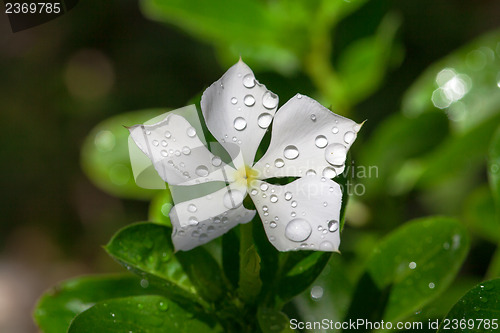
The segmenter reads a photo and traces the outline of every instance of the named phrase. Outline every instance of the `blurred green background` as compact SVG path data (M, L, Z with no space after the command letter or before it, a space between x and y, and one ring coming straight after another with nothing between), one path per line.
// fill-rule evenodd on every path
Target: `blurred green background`
M356 165L378 167L378 177L358 178L365 191L350 202L341 248L343 256L328 268L315 287L289 307L289 314L299 310L319 319L325 311L337 317L346 309L348 295L370 250L379 238L411 218L437 214L457 217L470 229L472 249L458 278L440 304L430 304L431 317L443 314L473 284L500 272L500 255L495 252L500 240L500 226L493 202L498 192L498 152L487 153L500 120L500 3L494 0L350 1L234 1L220 7L221 1L109 1L86 0L65 15L41 26L13 34L5 14L0 14L0 85L1 143L0 322L0 332L37 332L29 314L42 291L62 279L85 273L122 271L101 249L117 229L134 221L148 220L149 199L157 193L136 188L127 159L126 143L127 133L120 125L131 125L149 119L160 111L127 112L146 109L182 107L223 74L241 56L254 70L258 79L280 96L280 105L298 92L312 96L335 111L359 122L368 119L351 152ZM152 215L161 215L161 202L156 201ZM332 273L337 277L336 288L327 286Z

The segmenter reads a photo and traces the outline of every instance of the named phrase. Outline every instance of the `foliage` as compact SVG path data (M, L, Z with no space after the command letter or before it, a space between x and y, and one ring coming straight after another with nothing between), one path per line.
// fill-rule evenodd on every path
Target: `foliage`
M162 110L145 110L112 117L96 126L82 146L82 167L94 184L116 197L151 200L148 222L134 223L119 230L105 247L107 253L137 277L129 275L76 278L62 283L44 294L37 305L34 316L42 332L210 332L290 332L289 318L312 321L327 317L334 321L365 318L375 321L419 321L425 323L430 319L491 318L499 311L498 279L472 286L483 280L500 276L500 98L498 93L500 66L500 31L492 31L463 46L429 67L405 93L401 111L383 119L367 119L377 126L354 150L353 166L376 166L376 175L345 174L338 178L339 183L363 184L364 193L355 196L345 191L342 219L346 216L341 255L318 252L279 253L269 243L259 220L243 225L205 246L186 252L174 252L170 236L172 232L168 214L173 202L169 192L141 189L136 185L128 162L127 133L121 126L139 123L160 114ZM337 28L366 4L364 0L340 1L318 0L305 2L289 0L273 1L207 1L143 0L140 4L145 15L152 19L177 26L191 35L214 46L222 63L234 62L235 56L240 55L253 67L286 75L301 73L309 79L320 98L334 106L337 113L355 116L355 107L380 88L388 71L401 63L403 53L398 41L398 28L404 24L396 13L379 14L373 33L351 41L337 52L332 52ZM467 255L479 243L497 249L488 259L485 276L464 276L458 272L467 267ZM244 244L243 233L252 235L252 245Z

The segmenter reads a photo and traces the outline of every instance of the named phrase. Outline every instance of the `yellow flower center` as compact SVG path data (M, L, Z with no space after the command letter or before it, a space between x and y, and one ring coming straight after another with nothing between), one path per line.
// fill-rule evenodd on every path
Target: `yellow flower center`
M235 182L243 186L251 186L252 182L258 178L259 172L256 170L246 165L244 167L240 167L235 173Z

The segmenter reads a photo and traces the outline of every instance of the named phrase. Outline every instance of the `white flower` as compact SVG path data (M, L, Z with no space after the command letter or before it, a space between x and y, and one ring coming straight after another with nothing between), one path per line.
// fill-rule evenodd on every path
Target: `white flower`
M342 196L340 186L330 179L343 172L347 153L361 126L346 118L336 115L311 98L298 94L282 106L277 113L278 97L257 81L251 69L240 60L204 92L201 101L201 109L208 129L233 159L227 164L208 150L198 137L196 131L184 117L171 113L162 121L153 125L137 125L130 128L131 136L140 149L150 158L162 179L171 185L192 186L199 197L175 204L170 213L173 230L172 238L176 250L188 250L205 243L225 233L238 224L250 222L257 212L245 208L242 203L247 194L252 199L263 223L268 238L278 250L285 251L302 249L328 251L337 251L340 242L339 223ZM262 158L255 163L253 161L259 145L274 117L270 145ZM275 177L300 177L285 186L271 184L263 180ZM221 185L207 196L199 192L199 185L210 183Z

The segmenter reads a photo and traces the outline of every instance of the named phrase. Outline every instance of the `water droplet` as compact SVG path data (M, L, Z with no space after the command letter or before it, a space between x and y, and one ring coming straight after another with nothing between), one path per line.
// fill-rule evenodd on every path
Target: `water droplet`
M311 288L311 296L313 299L318 300L322 298L324 292L322 287L320 286L315 286Z
M292 194L291 192L286 192L284 196L287 201L291 200L293 195Z
M326 167L323 171L322 175L327 178L333 178L337 176L335 169L331 167Z
M216 166L217 167L221 165L222 161L220 157L216 156L215 155L212 159L212 165Z
M276 203L278 201L278 197L277 196L273 194L272 196L271 194L270 200L272 203Z
M189 147L185 146L182 148L182 153L186 155L189 155L191 153L191 149Z
M181 152L178 150L175 151L175 156L177 156L177 157L181 155Z
M334 249L333 244L330 242L328 241L324 241L320 244L319 249L322 251L333 251Z
M148 288L149 285L149 281L146 279L141 279L140 284L141 287L145 289Z
M168 309L168 303L164 302L159 302L159 305L158 306L161 311L167 311Z
M289 145L285 147L284 152L284 157L290 160L296 159L299 155L299 152L296 146L292 145Z
M236 97L232 97L231 100L231 102L233 105L237 104L238 101Z
M326 137L324 135L320 135L316 137L315 142L316 146L319 148L324 148L328 145L328 141Z
M164 135L165 135L166 138L171 138L171 134L170 131L166 131Z
M255 98L253 97L254 96L249 94L244 97L244 104L247 106L253 106L255 103Z
M431 281L428 285L428 286L430 289L434 289L435 288L435 284L432 282Z
M270 225L271 228L276 228L277 224L276 222L271 222Z
M415 262L410 262L409 265L410 270L411 269L415 269L417 265Z
M189 127L186 132L188 136L192 138L193 137L196 135L196 131L193 127Z
M296 242L300 242L304 241L308 239L312 231L311 225L304 219L298 218L290 221L287 225L285 229L285 236L290 240Z
M291 212L291 217L295 217L296 216L296 212Z
M152 143L155 147L159 146L159 142L157 140L153 140Z
M260 185L260 189L263 191L267 191L267 190L269 187L267 183L263 183Z
M162 140L161 144L162 144L163 147L166 147L168 144L166 140Z
M328 206L328 203L327 202L323 202L323 206L326 207Z
M330 220L327 225L328 227L328 231L332 232L336 232L339 228L339 222L336 220Z
M150 130L146 130L146 134L149 135L151 134L151 131Z
M215 217L213 221L214 221L214 223L218 224L218 223L222 222L221 221L220 217L216 216L218 217Z
M196 212L197 211L197 207L193 204L189 204L188 207L188 211L192 213Z
M195 226L199 224L199 222L196 217L192 216L188 219L189 226L190 225L191 225Z
M233 125L236 130L240 131L244 130L247 126L247 124L246 120L242 117L237 117L234 121Z
M268 207L264 205L262 208L262 209L264 212L268 211Z
M297 207L297 202L296 201L292 201L291 204L291 205L293 208Z
M311 169L306 172L306 176L314 176L316 175L316 171Z
M265 92L267 93L264 93L262 101L263 106L268 109L274 109L278 104L278 96L273 93L269 91Z
M301 99L303 96L300 94L298 94L296 95L298 99Z
M167 151L165 150L161 150L161 154L163 157L167 157L168 155Z
M310 117L313 122L316 121L316 115L314 114L313 113Z
M353 128L356 133L360 131L358 130L360 130L362 125L361 124L357 124L353 126Z
M199 165L195 170L195 172L198 176L203 177L205 177L209 175L209 171L207 167L203 165Z
M238 207L242 204L244 197L244 195L239 191L234 189L230 189L225 194L223 198L223 202L225 207L229 209L237 208Z
M284 163L283 159L279 158L275 160L275 163L274 163L277 168L281 168L283 167L285 163Z
M254 87L256 83L253 74L248 74L243 77L243 84L246 88L250 88Z
M331 144L326 147L325 152L325 158L328 163L337 166L341 166L345 163L347 151L346 152L346 147L340 144Z
M273 118L271 114L267 113L263 113L259 115L258 120L258 126L264 129L268 128L271 123Z
M271 242L275 240L275 237L274 236L270 236L269 239Z
M334 127L333 126L332 131L333 134L337 134L339 131L340 130L336 127Z
M257 196L258 192L256 189L252 189L251 191L251 195L255 196L256 194Z
M350 131L344 134L344 141L348 144L352 143L354 141L355 137L355 133Z

